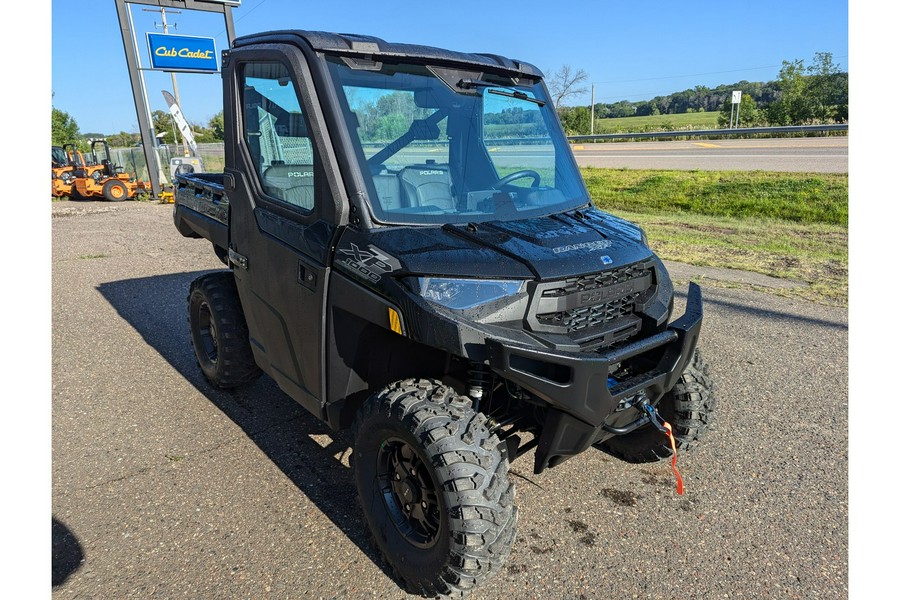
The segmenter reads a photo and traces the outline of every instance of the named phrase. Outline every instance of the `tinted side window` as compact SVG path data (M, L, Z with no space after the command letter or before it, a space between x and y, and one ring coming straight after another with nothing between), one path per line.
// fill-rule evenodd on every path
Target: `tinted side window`
M241 72L243 95L242 105L244 130L243 134L263 190L266 195L292 206L304 213L310 213L315 206L314 181L315 156L306 118L298 95L287 68L279 62L245 63Z

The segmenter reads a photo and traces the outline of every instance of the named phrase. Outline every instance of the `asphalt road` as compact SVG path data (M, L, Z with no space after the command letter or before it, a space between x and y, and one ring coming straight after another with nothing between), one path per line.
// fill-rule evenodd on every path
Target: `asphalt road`
M172 227L171 206L144 203L58 202L52 206L53 339L52 480L54 598L405 598L366 540L348 464L348 435L331 432L291 401L267 378L230 394L212 389L199 374L189 345L185 301L190 280L220 265L206 242L181 238ZM702 348L718 386L718 422L701 447L678 456L687 491L679 498L668 463L629 465L592 450L538 476L531 474L532 452L513 464L519 509L518 536L506 567L473 598L844 598L848 595L847 311L738 289L707 286ZM695 269L674 265L681 293ZM742 279L740 272L706 276Z
M817 138L755 139L738 140L615 142L592 144L573 144L576 161L581 166L609 168L700 170L759 170L789 172L825 172L848 173L848 136L833 136Z

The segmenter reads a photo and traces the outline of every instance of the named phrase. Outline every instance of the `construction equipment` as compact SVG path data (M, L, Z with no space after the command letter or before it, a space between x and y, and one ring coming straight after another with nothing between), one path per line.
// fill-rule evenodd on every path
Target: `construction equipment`
M130 175L124 172L124 168L112 162L108 144L105 139L91 140L91 153L93 160L93 164L83 166L74 170L74 191L83 198L102 197L109 201L120 201L134 198L137 192L148 189L148 185L140 180L132 180Z
M72 196L76 169L85 168L86 162L83 156L74 143L68 143L61 146L52 146L51 153L51 195L55 197Z

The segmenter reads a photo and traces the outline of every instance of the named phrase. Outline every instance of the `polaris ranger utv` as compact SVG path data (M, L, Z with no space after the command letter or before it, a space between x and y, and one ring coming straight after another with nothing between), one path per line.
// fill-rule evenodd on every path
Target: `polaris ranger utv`
M281 30L238 38L223 55L226 172L178 175L174 221L181 235L209 240L228 269L199 277L190 287L188 303L191 336L199 366L212 385L228 389L267 373L283 391L335 430L352 427L354 472L362 511L377 545L405 589L424 594L453 594L467 590L501 567L515 535L516 508L507 464L534 448L535 474L594 447L633 462L659 460L691 444L705 432L715 406L709 376L696 348L702 315L700 287L690 284L685 314L673 316L673 287L665 267L649 248L642 229L593 207L538 68L497 55L460 53L363 36Z

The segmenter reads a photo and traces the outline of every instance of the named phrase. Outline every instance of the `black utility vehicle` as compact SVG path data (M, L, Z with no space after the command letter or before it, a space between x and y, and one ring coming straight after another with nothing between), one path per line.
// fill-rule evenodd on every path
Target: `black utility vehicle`
M696 348L702 317L700 288L691 283L684 315L673 318L673 288L665 267L649 248L641 228L593 208L539 70L530 64L490 54L466 54L363 36L280 30L239 38L223 56L226 169L222 174L178 175L174 219L180 234L208 239L229 270L203 275L192 284L188 300L192 341L201 370L212 384L227 389L268 373L289 396L335 429L354 428L353 465L362 509L377 545L406 589L430 595L466 591L502 565L515 535L516 510L507 464L533 448L536 474L594 446L635 463L672 456L662 422L670 422L683 449L705 432L714 406L710 380Z

